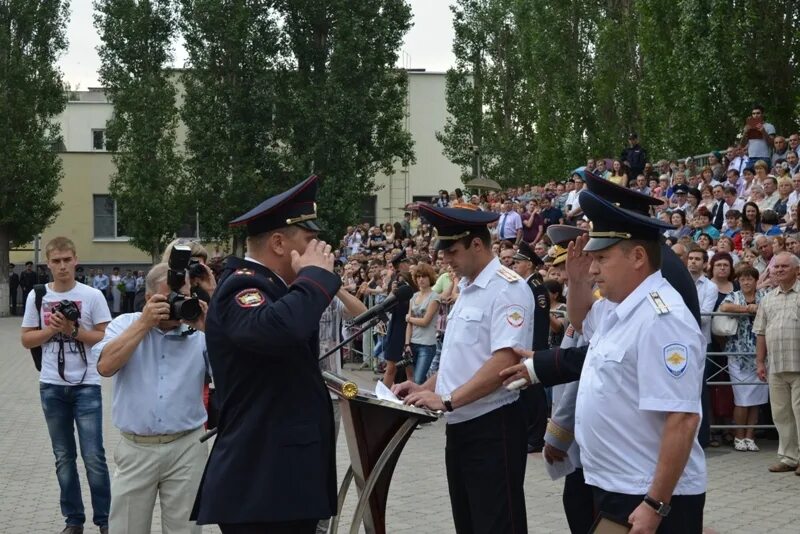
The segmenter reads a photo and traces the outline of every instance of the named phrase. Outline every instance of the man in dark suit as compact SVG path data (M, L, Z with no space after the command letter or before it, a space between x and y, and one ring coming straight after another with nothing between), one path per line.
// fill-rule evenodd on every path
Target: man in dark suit
M9 266L9 280L10 302L10 311L11 315L16 315L17 311L18 294L18 290L20 285L20 279L18 274L14 272L15 264L11 263Z
M513 268L526 282L533 294L535 307L533 313L533 351L549 349L549 326L550 300L541 275L537 270L543 263L526 242L521 242L518 250L513 257ZM547 397L543 385L537 384L522 390L520 396L528 418L528 441L527 449L528 453L541 452L544 446L544 436L548 419Z
M22 303L26 303L28 294L38 282L37 274L33 270L33 262L29 261L25 263L25 270L20 275L20 284L23 295Z
M320 318L341 285L341 279L333 273L333 257L330 246L316 239L320 228L315 224L317 177L312 176L290 190L271 198L230 223L234 226L246 226L248 253L244 260L229 258L209 308L206 329L208 352L218 396L221 401L217 438L207 464L192 516L200 524L218 523L224 534L257 533L314 533L318 521L336 514L335 442L331 400L318 366L318 331Z

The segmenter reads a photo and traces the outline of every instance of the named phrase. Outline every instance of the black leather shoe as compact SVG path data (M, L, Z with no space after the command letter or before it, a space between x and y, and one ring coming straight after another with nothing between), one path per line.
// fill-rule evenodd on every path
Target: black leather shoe
M528 444L527 449L528 454L532 453L538 453L542 452L543 448L543 447L536 446Z
M84 530L83 526L68 525L62 530L60 534L83 534Z

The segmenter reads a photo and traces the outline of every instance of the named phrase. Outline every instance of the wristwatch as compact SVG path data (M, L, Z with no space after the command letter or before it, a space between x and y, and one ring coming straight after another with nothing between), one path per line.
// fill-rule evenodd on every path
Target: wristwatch
M661 501L656 500L648 495L644 495L644 503L653 508L657 514L663 517L667 517L671 509L670 505Z
M453 408L451 400L451 394L441 395L442 404L443 403L447 412L452 412L454 408Z
M71 335L72 338L76 339L78 335L79 326L78 323L75 323Z

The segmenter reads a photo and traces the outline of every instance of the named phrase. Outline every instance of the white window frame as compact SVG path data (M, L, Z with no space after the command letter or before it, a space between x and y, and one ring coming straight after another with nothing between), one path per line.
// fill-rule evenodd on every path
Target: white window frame
M130 236L121 236L117 235L118 221L117 205L115 200L111 196L111 195L107 193L105 194L92 194L92 210L93 232L93 242L130 242ZM96 230L95 199L98 197L108 197L113 203L114 208L113 213L113 217L114 237L97 237Z
M92 128L91 131L91 143L92 151L99 152L107 152L106 145L106 128ZM95 148L94 138L96 132L102 132L103 140L103 144L102 148Z

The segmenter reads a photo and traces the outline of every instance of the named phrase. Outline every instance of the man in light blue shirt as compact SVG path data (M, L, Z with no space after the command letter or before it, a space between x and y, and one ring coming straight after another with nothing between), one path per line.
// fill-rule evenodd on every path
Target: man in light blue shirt
M111 487L112 503L109 523L111 532L144 533L151 532L152 510L157 492L161 503L162 531L166 533L201 533L201 528L188 519L202 475L207 454L207 445L199 442L207 416L203 403L203 389L207 366L204 326L206 305L202 303L203 314L190 325L199 331L193 331L179 321L170 318L170 308L166 296L170 291L167 281L168 265L164 262L152 268L146 279L146 304L142 312L120 315L109 324L104 339L93 347L99 374L113 377L113 397L112 420L123 436L115 453L116 468L113 473Z

